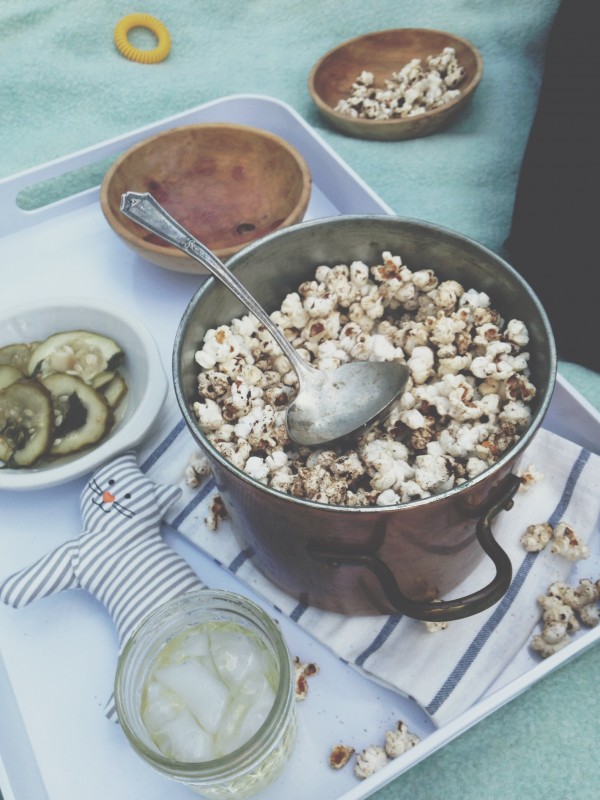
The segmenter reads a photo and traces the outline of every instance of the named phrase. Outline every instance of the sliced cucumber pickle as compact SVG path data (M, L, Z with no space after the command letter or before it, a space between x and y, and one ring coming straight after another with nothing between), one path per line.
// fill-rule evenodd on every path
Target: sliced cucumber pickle
M11 344L0 347L0 468L11 468L50 465L61 457L79 453L98 445L110 432L115 422L115 412L128 392L127 382L118 370L126 355L117 342L107 336L84 330L76 330L54 334L41 342Z
M31 343L16 343L0 347L0 365L9 365L17 368L26 376L29 372L29 365L32 354L38 345L38 341Z
M117 372L108 384L102 386L100 390L113 410L117 409L127 393L128 389L126 382L122 375Z
M90 385L100 373L115 370L123 361L124 353L120 346L113 339L97 333L81 330L53 334L37 346L31 355L28 366L28 374L43 378L56 373L65 373L77 376Z
M20 379L24 377L23 373L15 366L0 364L0 390Z
M109 384L115 376L116 372L114 371L104 371L95 376L91 383L94 388L98 390L103 388Z
M21 379L0 390L0 461L11 467L23 467L32 466L50 450L54 437L54 425L52 400L49 392L35 380Z
M54 456L66 455L86 449L99 442L111 429L114 419L112 409L102 395L77 376L57 372L49 375L41 380L42 385L51 393L55 419L55 439L50 449L50 454Z

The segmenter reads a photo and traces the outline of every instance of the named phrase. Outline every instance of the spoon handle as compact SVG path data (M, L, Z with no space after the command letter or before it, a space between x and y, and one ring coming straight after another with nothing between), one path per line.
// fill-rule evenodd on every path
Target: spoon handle
M171 216L150 193L139 193L128 191L123 194L121 200L121 210L125 215L186 253L204 266L233 293L264 326L268 330L292 365L297 373L304 373L313 369L297 352L288 341L282 332L262 307L217 256L175 220Z

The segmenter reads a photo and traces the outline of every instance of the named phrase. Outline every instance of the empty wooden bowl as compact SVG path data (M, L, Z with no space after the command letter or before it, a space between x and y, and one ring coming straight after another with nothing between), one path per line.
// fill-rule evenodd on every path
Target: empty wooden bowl
M381 30L346 41L324 55L314 66L309 77L309 91L317 107L332 126L344 133L359 138L378 140L400 140L430 135L451 122L466 107L482 77L483 61L477 49L466 40L446 32L429 29L406 29ZM352 91L352 85L363 71L372 72L375 87L384 89L384 82L413 59L420 59L424 65L428 56L437 56L447 47L454 48L457 60L464 70L464 77L458 87L460 94L445 104L415 116L397 117L385 120L354 117L335 109L339 101L348 98Z
M109 224L124 242L144 258L162 267L180 272L203 273L205 268L189 256L125 217L120 210L121 196L125 191L150 192L171 215L222 259L226 259L248 244L264 235L302 220L310 198L311 176L305 160L293 147L281 138L263 130L243 125L220 123L200 123L170 129L137 143L118 158L106 173L100 189L101 208Z

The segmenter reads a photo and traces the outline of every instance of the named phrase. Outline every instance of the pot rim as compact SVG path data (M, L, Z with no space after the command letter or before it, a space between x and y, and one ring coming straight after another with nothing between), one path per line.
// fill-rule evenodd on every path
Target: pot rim
M346 214L307 220L269 234L254 242L250 243L228 261L227 267L235 272L240 261L272 240L287 236L300 229L323 227L343 221L349 224L374 220L411 224L469 244L497 262L532 300L542 320L549 350L548 378L545 394L528 427L517 442L506 451L501 458L478 475L443 492L403 503L383 506L353 506L326 504L294 496L272 488L253 478L221 455L210 443L200 428L186 401L181 384L179 367L184 336L189 319L202 298L219 281L210 275L190 299L179 324L174 341L172 364L174 389L179 407L189 430L199 445L224 468L249 485L270 495L277 501L285 500L299 505L333 513L346 512L378 514L395 512L400 509L417 508L447 499L485 482L493 475L512 463L527 447L541 426L551 401L556 381L557 357L554 337L547 314L535 292L520 274L500 256L470 237L443 226L420 219L396 215L374 214Z

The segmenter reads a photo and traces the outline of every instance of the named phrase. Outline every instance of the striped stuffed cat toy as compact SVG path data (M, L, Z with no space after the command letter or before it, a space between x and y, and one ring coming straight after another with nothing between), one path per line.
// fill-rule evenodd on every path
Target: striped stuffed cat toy
M121 650L135 628L150 611L170 599L202 585L190 566L166 544L161 534L160 523L166 511L179 497L181 490L176 487L157 484L138 468L135 453L128 453L104 465L95 472L81 493L83 531L78 537L67 541L34 563L0 582L0 601L18 609L36 600L67 589L82 588L91 593L106 607L116 625ZM114 719L114 709L109 702L106 715Z

